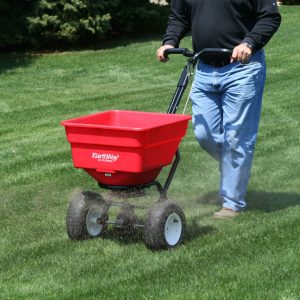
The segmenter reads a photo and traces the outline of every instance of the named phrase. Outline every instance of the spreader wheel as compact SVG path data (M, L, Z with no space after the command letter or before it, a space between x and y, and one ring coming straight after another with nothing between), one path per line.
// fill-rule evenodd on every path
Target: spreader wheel
M69 238L73 240L79 240L91 237L95 237L100 235L103 231L105 227L106 223L108 219L108 214L106 208L105 202L99 194L92 192L87 191L78 193L70 203L67 213L66 223L67 231Z
M185 216L183 211L181 207L177 204L168 200L164 200L156 203L149 209L147 218L144 227L144 240L147 247L154 250L174 248L181 243L185 232Z

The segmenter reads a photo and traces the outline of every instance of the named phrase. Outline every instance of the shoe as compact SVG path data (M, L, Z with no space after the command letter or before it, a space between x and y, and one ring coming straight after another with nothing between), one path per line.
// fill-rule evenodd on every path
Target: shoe
M219 211L214 213L214 218L225 219L233 218L234 217L240 214L240 212L227 208L223 208Z

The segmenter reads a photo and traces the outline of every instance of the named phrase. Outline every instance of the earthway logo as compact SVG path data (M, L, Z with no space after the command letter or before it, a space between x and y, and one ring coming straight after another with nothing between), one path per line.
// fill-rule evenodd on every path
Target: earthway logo
M115 162L119 159L119 155L112 154L108 153L104 153L100 154L95 152L92 153L92 158L96 159L101 162L106 162L111 163Z

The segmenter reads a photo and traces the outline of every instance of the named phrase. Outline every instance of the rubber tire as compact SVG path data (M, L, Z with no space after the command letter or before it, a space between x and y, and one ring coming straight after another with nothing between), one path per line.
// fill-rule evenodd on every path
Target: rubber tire
M88 191L84 191L77 194L70 203L67 211L66 224L68 237L72 240L81 240L86 239L91 237L87 231L86 222L86 218L89 210L92 206L96 205L100 205L104 206L105 202L99 194L92 192ZM108 219L107 214L104 218Z
M183 209L179 205L174 202L168 200L164 200L156 203L149 209L146 221L144 225L144 241L147 247L152 250L156 250L169 249L173 248L177 246L181 243L184 238L186 226L185 215ZM173 245L169 245L165 238L165 225L168 218L172 213L176 213L180 217L182 225L182 229L180 237L177 243Z

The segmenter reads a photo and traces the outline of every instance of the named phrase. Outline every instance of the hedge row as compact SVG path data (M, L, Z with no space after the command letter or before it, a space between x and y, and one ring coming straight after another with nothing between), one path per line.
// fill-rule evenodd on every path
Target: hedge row
M165 28L167 17L169 10L168 6L162 6L151 3L147 0L0 0L0 48L10 48L18 46L23 47L32 47L36 48L47 47L57 48L84 43L95 43L108 38L120 36L122 34L145 33L161 31ZM282 4L291 5L300 5L300 0L279 0Z
M118 36L125 33L129 34L136 33L140 33L161 30L165 27L169 8L151 3L147 0L35 0L0 0L0 13L2 17L0 20L0 48L5 48L19 46L33 47L37 48L44 47L61 47L83 43L91 43L100 41L107 38Z
M300 0L280 0L277 2L279 2L284 5L300 5Z

